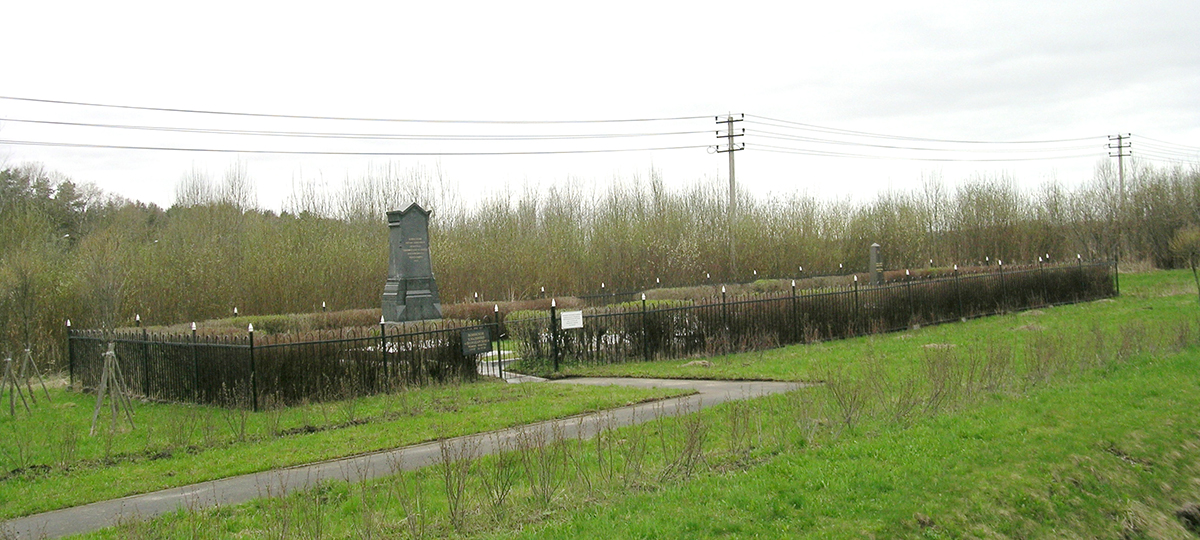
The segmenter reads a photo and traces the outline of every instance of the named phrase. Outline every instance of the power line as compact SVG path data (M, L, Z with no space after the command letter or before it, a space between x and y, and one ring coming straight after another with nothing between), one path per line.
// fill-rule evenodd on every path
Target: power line
M1196 163L1200 162L1200 156L1182 157L1165 154L1139 149L1135 157L1150 159L1158 161L1168 161L1182 163Z
M967 150L959 148L936 148L887 145L800 136L751 129L746 132L763 138L815 143L870 147L874 148L908 150L938 152L1002 153L1027 152L1045 152L1079 150L1096 147L1094 145L1080 145L1064 147L1034 148L1017 150L1009 149L973 149Z
M1097 139L1101 139L1105 136L1098 136L1058 139L1009 141L957 140L894 135L843 129L816 125L762 116L747 114L748 117L775 123L783 125L769 124L765 122L747 121L780 127L858 136L877 138L917 141L968 144L1033 144L1077 142Z
M630 123L692 120L710 118L710 115L650 118L571 120L464 120L345 117L281 114L236 112L174 108L153 107L94 103L7 96L0 96L0 99L18 101L65 105L147 111L251 117L351 121L411 123L460 124L580 124L603 123Z
M349 152L327 151L305 151L242 149L188 148L174 147L132 146L38 141L0 140L0 144L55 147L162 151L258 154L307 155L381 156L491 156L524 155L577 154L608 153L675 150L709 148L710 145L677 146L644 148L539 151L493 152Z
M1192 146L1175 143L1152 138L1144 136L1139 134L1138 136L1140 140L1141 139L1152 141L1166 145L1177 147L1184 149L1196 151L1200 151L1200 146Z
M112 129L209 134L287 137L374 140L397 140L442 141L457 140L472 141L511 140L564 140L669 136L709 133L713 130L701 130L666 132L575 134L537 135L444 135L327 132L306 132L263 130L250 130L207 128L190 128L182 127L92 123L40 120L16 118L0 118L1 121L47 125Z
M834 157L891 160L948 162L1008 162L1035 161L1097 157L1096 153L1059 156L1031 157L1027 158L945 158L923 157L885 156L824 151L756 144L752 145L747 144L746 149L751 150L778 153L806 155L824 157Z
M1183 157L1189 157L1194 158L1200 155L1200 149L1192 150L1179 149L1148 142L1143 142L1139 140L1138 148L1140 153L1146 149L1150 149L1161 153L1177 155Z

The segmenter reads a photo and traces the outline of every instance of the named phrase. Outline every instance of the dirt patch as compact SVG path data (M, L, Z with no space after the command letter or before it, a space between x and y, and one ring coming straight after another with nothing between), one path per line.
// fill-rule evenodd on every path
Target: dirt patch
M1032 310L1026 311L1019 313L1019 316L1040 316L1045 314L1045 312L1041 310L1036 310Z
M1200 504L1194 503L1187 503L1175 511L1175 515L1186 529L1196 534L1200 534Z
M683 364L683 367L702 367L707 368L712 367L713 364L709 361L705 360L695 360Z
M921 346L926 349L941 350L946 350L956 348L957 346L956 344L944 343L932 343L926 344Z

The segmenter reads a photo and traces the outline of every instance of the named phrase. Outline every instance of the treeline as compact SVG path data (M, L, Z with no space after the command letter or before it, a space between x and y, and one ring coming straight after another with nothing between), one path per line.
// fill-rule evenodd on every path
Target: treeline
M1006 177L977 177L950 188L935 176L912 191L885 191L869 201L822 200L796 193L759 198L740 192L733 232L736 265L730 265L725 186L719 182L669 190L656 170L600 188L572 180L543 189L497 190L470 207L438 169L381 167L332 191L308 182L296 186L280 214L259 208L244 166L235 163L219 180L192 170L178 183L176 204L167 209L106 195L34 165L0 169L0 352L32 346L57 359L67 317L79 328L128 326L137 313L146 324L168 324L228 316L236 306L242 314L305 312L378 306L386 274L387 240L384 212L416 202L434 210L431 231L433 262L444 304L468 300L477 292L486 299L533 297L543 286L549 294L579 294L646 287L702 283L709 274L713 282L795 276L802 264L806 275L866 269L870 243L883 245L887 268L938 266L998 259L1026 263L1048 253L1054 259L1121 257L1168 268L1179 264L1168 245L1177 229L1200 222L1200 170L1136 165L1127 171L1124 205L1115 169L1105 162L1090 181L1075 189L1051 183L1028 192Z

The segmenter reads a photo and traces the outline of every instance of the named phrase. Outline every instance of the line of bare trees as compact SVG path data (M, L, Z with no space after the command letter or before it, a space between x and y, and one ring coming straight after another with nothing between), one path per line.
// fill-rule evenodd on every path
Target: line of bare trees
M387 240L384 212L415 201L434 210L431 233L434 268L445 303L473 298L504 299L532 296L543 287L553 294L578 294L653 286L697 284L710 274L712 281L794 276L802 265L806 274L866 269L869 244L885 246L888 268L942 266L991 260L1029 262L1047 254L1053 258L1111 258L1119 248L1123 259L1167 267L1187 264L1170 247L1176 232L1200 221L1200 169L1154 167L1136 162L1126 173L1126 193L1120 194L1115 167L1102 162L1091 180L1075 188L1051 183L1028 191L1006 176L979 176L951 186L933 175L914 190L882 192L870 201L822 200L799 194L757 197L741 192L734 231L739 273L731 277L723 222L727 195L719 181L669 190L656 170L601 187L570 180L544 189L498 189L470 207L438 168L378 167L334 190L309 181L297 184L280 214L259 208L246 167L235 163L217 180L200 171L189 171L177 185L177 202L168 209L106 195L33 164L0 170L0 353L30 345L46 353L61 345L65 318L80 327L127 326L138 313L147 324L167 324L227 316L236 305L242 314L310 312L325 302L330 310L377 306L386 272Z

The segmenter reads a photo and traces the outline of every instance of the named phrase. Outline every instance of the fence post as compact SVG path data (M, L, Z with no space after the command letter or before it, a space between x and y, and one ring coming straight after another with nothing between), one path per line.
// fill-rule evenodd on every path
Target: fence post
M141 324L140 314L135 314L135 327L142 329L142 345L141 349L142 355L142 393L146 398L150 398L149 387L149 351L147 331Z
M1045 287L1044 271L1043 264L1043 260L1042 256L1038 256L1038 280L1043 291L1042 302L1043 300L1043 305L1047 304L1047 291Z
M915 309L913 301L912 286L912 278L910 270L906 268L906 280L905 282L909 308L910 308L910 319L907 324L911 328L914 323L912 322L915 318Z
M195 403L199 403L198 395L199 393L199 382L198 365L196 349L197 345L197 326L195 322L191 322L191 347L190 345L193 371L193 400Z
M251 387L251 394L253 411L258 413L258 393L256 372L254 338L254 331L253 324L249 323L248 327L249 339L249 355Z
M954 264L954 278L957 300L960 319L965 319L965 310L964 312L958 265Z
M74 389L74 379L75 365L74 361L71 322L68 318L66 321L67 345L67 350L69 370L69 388Z
M853 277L854 316L852 332L853 335L858 335L861 316L859 293L859 281L856 273Z
M1010 303L1008 298L1008 294L1006 288L1006 283L1003 271L1003 263L1002 259L998 259L997 271L999 275L1000 283L1000 292L1002 301L1001 310L1005 311L1009 310Z
M729 328L726 289L726 285L722 285L721 290L721 304L722 324L724 332L723 340L725 341L725 351L728 355L730 333Z
M558 332L558 326L557 315L556 300L552 298L550 313L551 351L553 366L553 371L557 373L559 369Z
M500 315L498 307L498 304L494 304L494 319L495 331L496 357L497 373L500 379L504 379L503 370L503 361L501 345Z
M391 391L391 367L388 363L388 326L384 326L384 321L383 316L379 316L379 359L383 361L383 376L388 386L388 391Z
M792 336L793 342L798 343L801 341L801 332L799 323L797 298L796 293L796 282L793 278L791 282L791 291L792 331Z
M645 361L650 361L648 328L647 323L647 305L645 292L641 293L641 309L643 348L643 356Z
M1084 277L1082 258L1080 253L1077 253L1077 270L1075 282L1077 283L1074 292L1074 301L1079 302L1081 297L1081 293L1084 289L1086 285L1085 275Z

